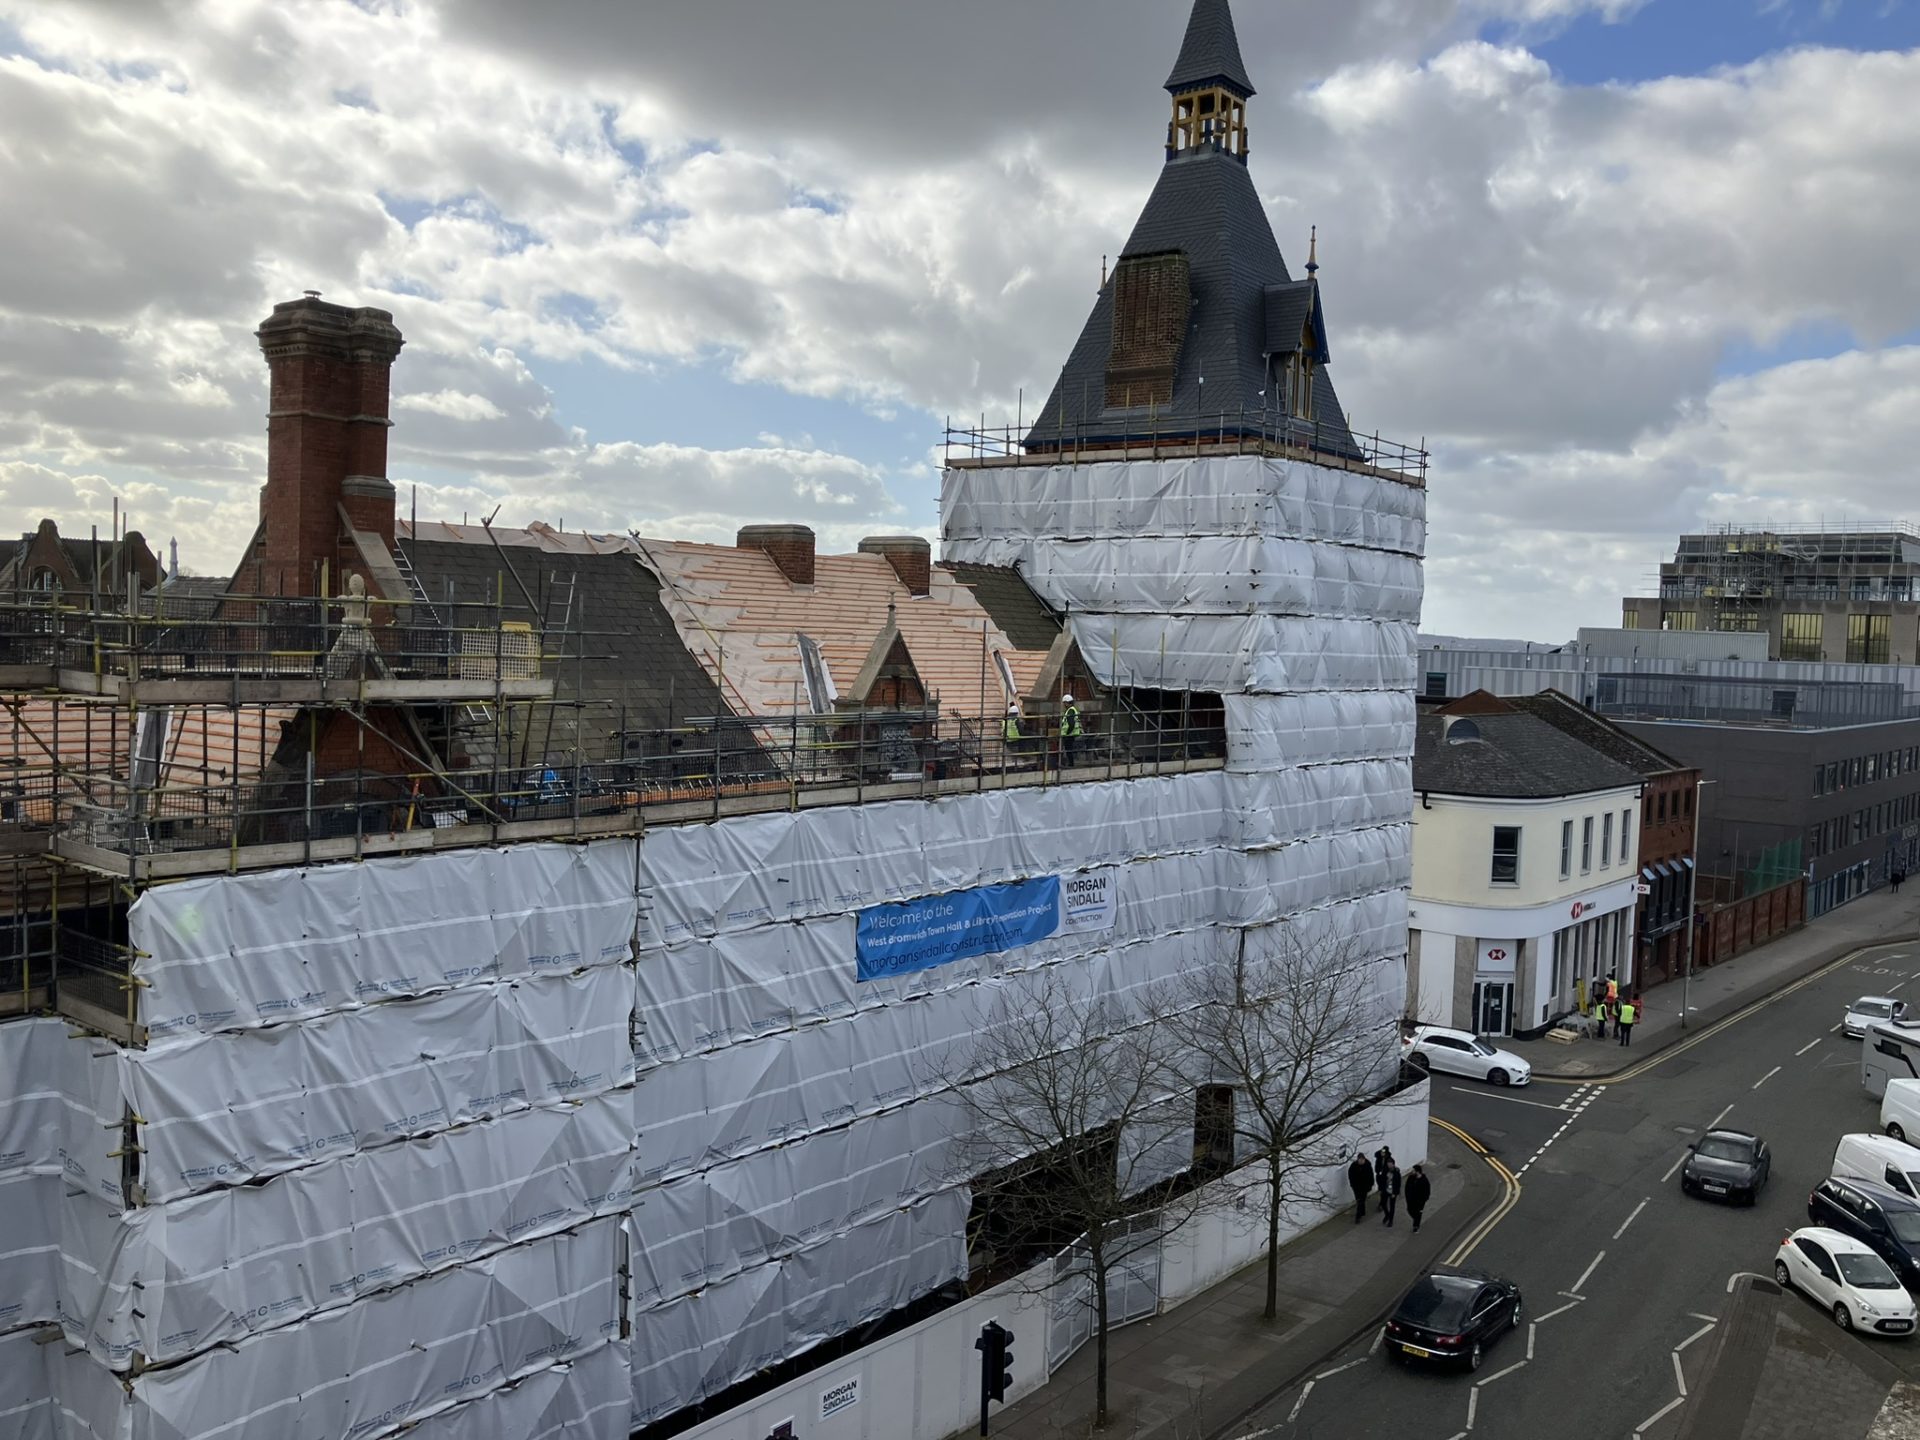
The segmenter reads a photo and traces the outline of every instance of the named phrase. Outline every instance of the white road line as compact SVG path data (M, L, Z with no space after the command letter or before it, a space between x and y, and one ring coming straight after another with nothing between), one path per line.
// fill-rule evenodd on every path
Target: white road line
M1576 1282L1572 1289L1573 1294L1583 1291L1584 1285L1604 1258L1606 1252L1601 1250Z
M1298 1417L1316 1383L1310 1379L1303 1388L1294 1406L1289 1414L1287 1423L1292 1424Z
M1822 1042L1817 1038L1794 1053L1796 1057L1803 1055Z
M1663 1184L1671 1179L1675 1172L1678 1171L1687 1158L1690 1152L1683 1151L1666 1173L1662 1177Z
M1367 1362L1367 1356L1361 1356L1343 1364L1319 1373L1313 1377L1315 1381L1323 1381Z
M1384 1329L1376 1332L1373 1342L1368 1351L1369 1357L1379 1351L1382 1345L1385 1333Z
M1888 986L1889 992L1899 989L1907 982L1906 977Z
M1685 1396L1677 1396L1665 1405L1637 1427L1634 1432L1635 1436L1640 1436L1678 1407L1685 1403Z
M1574 1301L1536 1317L1534 1324L1543 1323L1548 1320L1575 1308L1579 1301Z
M1710 1325L1717 1324L1717 1317L1696 1312L1688 1312L1689 1317L1703 1321Z
M1716 1128L1721 1122L1734 1107L1733 1103L1729 1103L1709 1124L1708 1129Z
M1680 1396L1684 1398L1687 1393L1685 1378L1678 1351L1676 1349L1671 1355L1677 1386Z
M1752 1090L1756 1090L1766 1083L1766 1081L1779 1072L1782 1066L1776 1066L1765 1074L1750 1087Z
M1649 1202L1650 1197L1641 1201L1614 1234L1612 1238L1617 1242Z
M1466 1092L1474 1094L1483 1099L1513 1103L1555 1111L1564 1111L1567 1107L1563 1104L1552 1104L1534 1101L1518 1097L1496 1094L1482 1094L1478 1092Z
M1469 1391L1469 1402L1467 1416L1467 1429L1471 1431L1475 1422L1477 1407L1477 1401L1479 1392L1476 1388Z
M1689 1336L1673 1349L1676 1356L1696 1341L1711 1332L1715 1327L1717 1321L1709 1320L1706 1324Z
M1530 1361L1534 1359L1537 1322L1529 1322L1526 1358Z
M1492 1375L1474 1382L1476 1389L1489 1385L1494 1382L1525 1367L1527 1362L1523 1360L1513 1364Z
M1835 1023L1827 1033L1831 1034L1838 1033L1842 1028L1842 1023Z

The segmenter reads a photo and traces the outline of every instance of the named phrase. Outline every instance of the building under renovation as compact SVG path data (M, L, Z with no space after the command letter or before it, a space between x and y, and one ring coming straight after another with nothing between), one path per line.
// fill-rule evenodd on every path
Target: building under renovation
M821 555L804 526L747 526L731 546L399 520L386 464L388 376L404 345L390 315L306 298L278 306L258 331L272 386L260 529L220 587L99 559L42 581L24 546L0 609L5 788L0 853L0 1429L25 1437L168 1440L201 1435L614 1437L691 1420L968 1297L988 1282L968 1244L974 1193L934 1052L964 1057L984 1006L1059 987L1127 1009L1159 982L1306 936L1333 940L1374 1017L1350 1048L1390 1088L1405 981L1415 649L1424 537L1424 456L1353 435L1337 407L1316 269L1289 275L1248 175L1247 79L1225 0L1198 0L1174 74L1164 173L1035 427L950 435L941 560L918 538L875 536L851 555ZM792 1433L823 1437L946 1434L967 1420L969 1351L868 1369L784 1412ZM1023 1352L1030 1385L1085 1337L1061 1322ZM1142 1265L1132 1314L1153 1312L1159 1276Z
M1712 533L1680 537L1674 560L1660 565L1657 595L1623 600L1623 624L1632 629L1765 633L1769 659L1792 661L1910 665L1920 662L1920 531L1905 522L1866 526L1793 525L1776 527L1724 526Z

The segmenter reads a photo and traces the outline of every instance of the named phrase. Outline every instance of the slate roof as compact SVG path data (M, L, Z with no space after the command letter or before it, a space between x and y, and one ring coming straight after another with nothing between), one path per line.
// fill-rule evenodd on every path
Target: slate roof
M1176 93L1220 83L1238 92L1243 99L1256 93L1243 64L1229 0L1196 0L1180 54L1166 83L1166 90Z
M1413 779L1414 791L1453 795L1510 798L1549 798L1640 786L1643 776L1534 715L1517 711L1454 717L1430 711L1417 716ZM1479 739L1449 740L1445 734L1450 719L1477 727Z
M1614 725L1560 692L1550 689L1534 695L1508 698L1507 702L1517 710L1534 716L1647 779L1692 768Z
M1010 567L967 563L944 563L938 568L950 572L959 583L965 586L1013 645L1020 650L1046 652L1062 630L1061 618L1031 588L1017 570Z
M1269 430L1280 426L1267 376L1268 288L1292 282L1246 163L1223 151L1203 146L1169 158L1122 252L1122 258L1180 250L1188 259L1193 306L1191 327L1180 353L1171 403L1165 407L1105 408L1105 377L1111 346L1113 285L1103 287L1051 395L1027 438L1027 445L1067 444L1148 433L1151 421L1162 436L1178 436L1182 419L1194 422L1186 434L1233 432L1242 415L1251 434L1265 417ZM1314 374L1319 447L1339 453L1356 454L1340 401L1324 368ZM1303 441L1313 440L1310 426L1301 432Z
M1265 292L1265 346L1274 355L1289 355L1297 352L1309 321L1313 322L1315 346L1312 357L1317 364L1325 364L1330 358L1325 335L1324 319L1317 283L1310 279L1267 286Z

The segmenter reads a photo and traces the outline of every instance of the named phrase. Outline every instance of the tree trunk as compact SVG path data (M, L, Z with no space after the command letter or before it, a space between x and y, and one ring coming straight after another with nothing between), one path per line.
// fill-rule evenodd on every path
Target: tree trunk
M1270 1151L1269 1178L1270 1191L1267 1212L1267 1268L1264 1319L1271 1320L1277 1319L1278 1245L1282 1198L1280 1166Z
M1109 1323L1106 1267L1103 1249L1089 1242L1089 1264L1094 1288L1096 1361L1096 1406L1094 1425L1096 1429L1105 1427L1108 1420L1108 1327Z

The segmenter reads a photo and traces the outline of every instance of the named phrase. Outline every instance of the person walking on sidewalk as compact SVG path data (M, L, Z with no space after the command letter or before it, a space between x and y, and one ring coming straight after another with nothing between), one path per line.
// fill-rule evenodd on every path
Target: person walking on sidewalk
M1905 876L1904 871L1896 869L1891 873L1890 880L1892 893L1897 896Z
M1375 1188L1384 1195L1388 1168L1393 1165L1393 1158L1389 1147L1383 1145L1376 1151L1373 1159Z
M1425 1172L1422 1164L1416 1163L1406 1177L1404 1188L1406 1208L1412 1223L1411 1227L1414 1234L1419 1232L1423 1212L1431 1196L1431 1183Z
M1357 1152L1348 1169L1348 1180L1355 1197L1355 1224L1364 1219L1366 1199L1374 1184L1374 1170L1363 1153Z
M1635 1000L1629 998L1622 1002L1618 1015L1617 1027L1619 1034L1619 1045L1629 1047L1632 1028L1638 1018L1639 1007Z
M1380 1194L1381 1206L1383 1213L1383 1224L1387 1227L1393 1227L1397 1201L1402 1188L1402 1176L1397 1164L1387 1151L1384 1169L1377 1174L1376 1179Z

